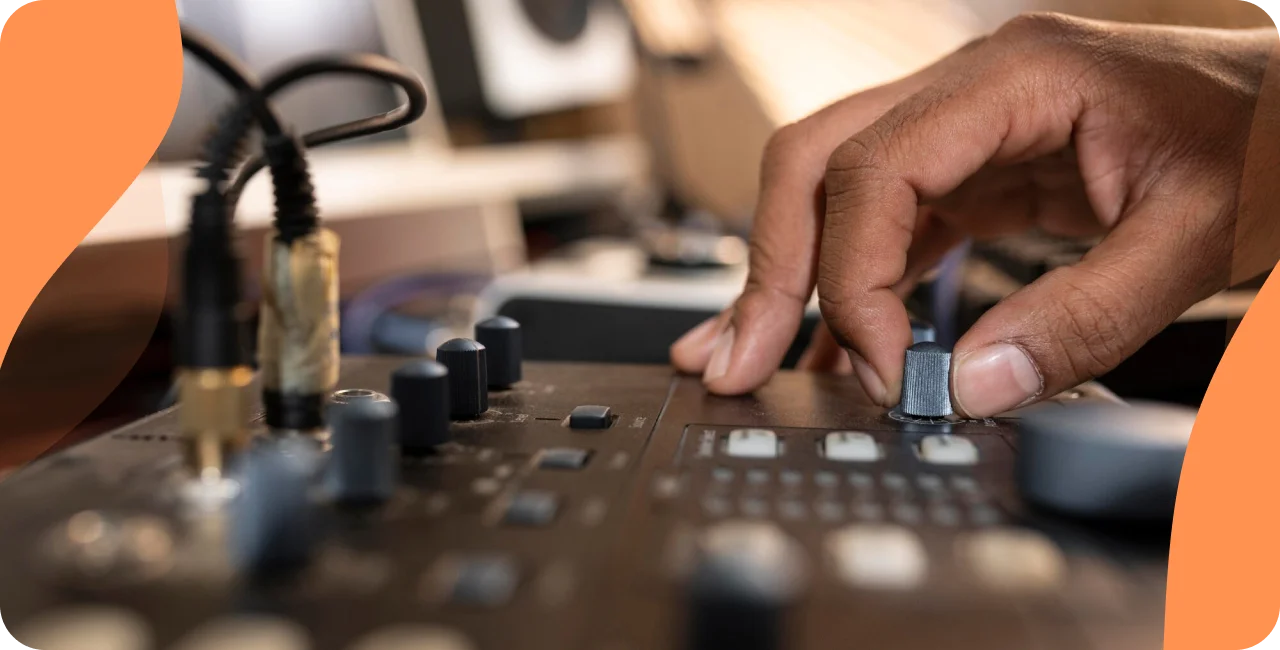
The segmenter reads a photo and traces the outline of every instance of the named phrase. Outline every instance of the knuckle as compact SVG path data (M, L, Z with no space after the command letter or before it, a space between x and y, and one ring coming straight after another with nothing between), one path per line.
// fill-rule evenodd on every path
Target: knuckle
M1128 354L1128 343L1135 306L1128 304L1106 288L1110 285L1104 280L1092 280L1078 269L1060 269L1045 276L1050 281L1055 274L1060 285L1058 313L1053 316L1062 325L1057 337L1061 352L1076 379L1084 379L1096 377L1108 371L1121 362Z
M1027 12L1019 15L1003 24L992 37L994 41L1008 43L1038 43L1068 40L1085 27L1085 21L1068 15L1052 12Z
M764 150L763 161L766 173L769 169L787 165L801 154L805 137L805 129L803 121L782 126L774 131L767 140Z

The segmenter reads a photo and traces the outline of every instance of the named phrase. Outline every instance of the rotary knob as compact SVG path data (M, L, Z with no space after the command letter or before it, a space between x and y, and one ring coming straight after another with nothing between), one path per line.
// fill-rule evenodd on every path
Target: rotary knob
M488 410L488 386L486 352L485 346L473 340L460 338L450 340L438 347L436 357L437 361L447 368L449 381L450 417L455 420L475 419Z
M910 347L906 352L900 409L903 413L910 416L929 418L942 418L952 414L949 380L951 357L951 352L941 345L933 342L920 342Z
M312 443L298 439L289 439L263 445L250 451L244 460L241 478L241 490L235 501L231 516L231 554L240 568L253 575L274 574L299 568L309 561L316 541L315 516L310 491L320 460Z
M522 377L522 331L519 323L513 319L502 316L496 316L480 322L475 327L476 341L485 347L487 357L488 385L493 388L505 389L520 381Z
M391 497L397 480L397 464L392 450L395 443L398 411L396 403L391 401L362 400L332 407L330 411L332 453L328 468L329 491L337 502L353 504L369 504L383 502Z
M391 378L391 395L400 407L399 424L399 441L403 454L422 455L432 452L437 446L450 440L450 419L451 409L449 383L451 374L444 365L436 361L424 360L407 364L394 371Z

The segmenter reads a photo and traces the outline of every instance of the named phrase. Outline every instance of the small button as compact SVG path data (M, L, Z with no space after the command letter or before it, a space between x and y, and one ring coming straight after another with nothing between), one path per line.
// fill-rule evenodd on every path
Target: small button
M807 508L803 502L796 500L786 500L778 503L778 512L783 519L798 521L804 519L807 513Z
M871 475L859 472L855 472L848 475L848 483L853 487L859 490L866 490L874 487L874 479Z
M957 526L960 522L960 514L958 510L952 506L946 505L935 505L929 509L929 517L934 524L944 527L952 527Z
M767 429L756 429L735 429L730 432L727 440L726 451L730 456L736 457L769 459L776 458L778 454L778 441L775 432Z
M574 408L570 414L569 427L573 429L605 429L610 427L612 423L612 415L611 408L607 406L591 405L582 405Z
M902 491L908 489L908 480L903 475L894 473L888 473L881 476L881 481L885 488L895 491Z
M508 505L503 520L507 525L538 527L549 526L555 518L559 508L559 498L551 492L534 490L526 490L516 494Z
M879 521L883 519L884 515L883 507L877 503L871 502L861 502L855 504L852 509L853 516L860 520L869 521Z
M826 548L834 561L839 577L853 587L868 589L913 589L924 581L927 568L927 558L922 544L918 537L908 529L889 525L851 525L834 532L827 537Z
M900 523L907 525L915 525L921 522L922 516L921 510L918 506L908 503L902 503L892 506L892 517Z
M835 473L827 471L820 471L814 474L814 481L817 486L824 488L833 488L837 486L839 482L839 478Z
M715 518L727 516L730 513L731 507L728 501L721 497L713 496L709 496L703 499L702 504L704 513L709 517Z
M847 432L834 432L826 434L824 441L825 456L830 460L845 462L874 462L880 459L880 449L874 438L867 433L846 431Z
M746 476L747 482L752 485L763 485L769 483L770 479L770 475L767 470L759 469L751 469L747 471Z
M978 461L978 450L972 441L962 437L951 435L937 435L927 437L921 441L919 451L921 459L928 463L943 465L975 465Z
M785 470L780 473L780 480L782 484L791 487L797 486L801 484L803 480L803 474L796 470Z
M814 504L814 509L818 517L826 522L837 521L843 518L844 510L840 503L834 501L822 500Z
M974 478L967 476L954 476L951 480L951 486L957 491L966 494L975 494L979 492L979 486L977 482Z
M539 467L543 469L566 470L580 470L585 467L591 454L588 450L576 448L549 448L542 451L539 463Z
M940 476L933 474L922 474L917 477L917 484L921 490L928 492L942 492L945 488L944 482Z
M763 499L755 498L746 498L741 500L739 507L742 514L747 517L762 518L766 517L768 513L768 505Z
M518 579L518 572L513 560L507 556L495 556L472 557L459 560L451 567L453 575L452 587L449 593L449 600L454 603L464 605L494 607L502 605L509 601L514 592Z
M989 526L997 524L1001 521L1001 516L995 508L985 505L975 505L970 509L969 514L970 521L977 526Z
M712 476L714 480L720 483L731 483L735 477L735 472L730 468L721 466L719 467L715 467L712 471Z

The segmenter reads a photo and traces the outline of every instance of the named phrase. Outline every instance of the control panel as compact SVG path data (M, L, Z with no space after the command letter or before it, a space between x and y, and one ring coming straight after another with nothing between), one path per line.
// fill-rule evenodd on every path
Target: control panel
M89 647L127 650L237 648L344 650L578 649L589 650L892 648L896 650L1160 648L1169 522L1128 517L1099 520L1028 504L1019 483L1020 422L1079 408L1126 408L1099 385L1085 385L1032 409L978 422L958 419L946 401L946 351L926 342L911 349L903 405L891 412L871 405L854 378L783 372L751 397L708 396L697 379L658 367L521 362L511 322L489 322L472 339L447 342L434 359L345 358L325 436L272 437L263 428L217 480L203 480L185 464L176 412L165 412L32 464L0 483L0 612L17 639L40 650Z

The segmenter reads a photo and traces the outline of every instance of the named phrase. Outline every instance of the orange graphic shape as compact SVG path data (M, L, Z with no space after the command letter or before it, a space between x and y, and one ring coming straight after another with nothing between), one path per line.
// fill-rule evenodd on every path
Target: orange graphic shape
M0 277L4 277L4 290L0 292L0 356L2 360L25 313L49 278L124 192L156 150L176 110L182 79L182 50L174 0L38 0L15 11L0 36L0 134Z

